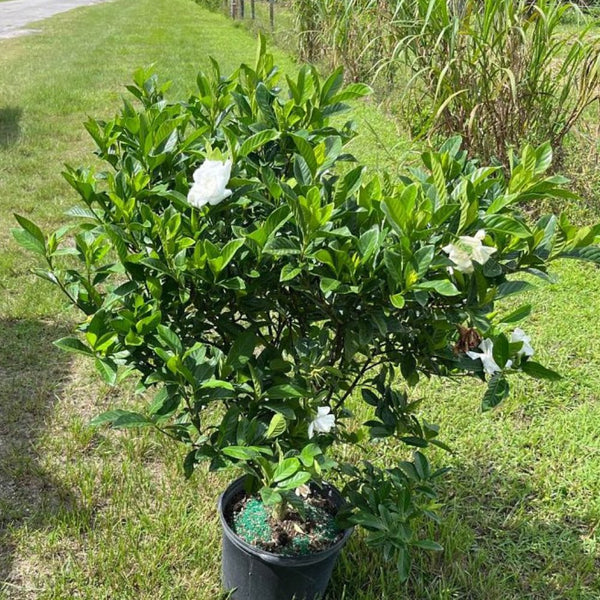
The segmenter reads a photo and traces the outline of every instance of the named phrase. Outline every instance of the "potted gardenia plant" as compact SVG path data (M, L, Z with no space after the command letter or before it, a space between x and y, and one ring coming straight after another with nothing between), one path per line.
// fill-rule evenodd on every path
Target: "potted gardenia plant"
M36 273L56 285L83 314L78 336L57 340L58 347L89 356L109 385L134 377L140 394L148 400L143 411L113 410L94 419L97 426L154 428L189 447L184 464L186 476L202 461L213 471L234 467L243 475L220 496L219 511L224 531L224 583L236 599L313 599L324 592L336 556L355 524L366 529L366 541L381 548L406 578L410 548L440 549L434 541L420 538L415 522L435 517L433 480L444 472L431 469L423 449L439 445L437 427L421 419L406 391L422 377L466 375L488 382L482 407L491 409L508 394L508 377L518 373L552 379L558 376L535 361L529 337L515 325L531 311L527 304L507 312L495 302L531 287L521 274L547 277L548 264L561 256L599 261L600 250L592 245L599 228L575 229L564 217L546 216L532 224L517 211L520 203L568 195L561 177L544 175L551 162L550 147L525 148L508 173L468 159L456 138L422 157L422 165L398 178L365 170L346 149L356 132L351 122L336 126L348 102L370 92L363 84L344 85L341 70L322 79L314 68L305 66L280 89L278 72L261 39L255 68L244 65L225 78L214 61L211 74L198 75L198 91L185 102L168 101L154 74L140 71L119 115L106 122L92 120L86 124L107 171L68 168L65 176L85 204L68 212L77 223L47 235L21 215L15 238L46 261ZM335 448L384 438L414 448L413 458L388 465L346 461ZM354 413L369 414L364 423Z

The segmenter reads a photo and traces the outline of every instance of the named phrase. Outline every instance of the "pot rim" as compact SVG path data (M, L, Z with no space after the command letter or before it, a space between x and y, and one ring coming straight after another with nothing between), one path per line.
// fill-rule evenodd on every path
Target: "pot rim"
M346 543L354 528L352 527L345 529L342 538L328 548L308 555L296 556L286 556L270 552L257 547L250 544L236 534L227 522L224 513L225 508L232 495L237 492L243 487L246 476L242 476L234 481L220 494L217 507L220 521L224 533L232 543L242 550L259 558L266 562L279 564L283 563L290 567L307 565L319 562L340 551ZM341 499L341 495L335 486L327 483L323 484L329 488Z

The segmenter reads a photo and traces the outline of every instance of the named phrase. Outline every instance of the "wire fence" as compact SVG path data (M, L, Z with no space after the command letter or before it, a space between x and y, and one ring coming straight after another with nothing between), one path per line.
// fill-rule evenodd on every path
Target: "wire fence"
M224 7L228 12L232 19L244 19L249 18L253 20L257 20L257 4L267 4L268 8L269 22L271 29L275 29L275 0L224 0Z

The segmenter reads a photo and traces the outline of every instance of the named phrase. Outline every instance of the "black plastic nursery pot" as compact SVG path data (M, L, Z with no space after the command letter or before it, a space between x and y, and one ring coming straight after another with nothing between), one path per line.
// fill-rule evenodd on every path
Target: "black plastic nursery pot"
M291 557L279 555L265 551L250 545L233 532L225 518L226 509L240 491L244 490L244 477L232 483L220 497L218 503L218 511L223 531L222 573L223 585L226 591L232 591L231 600L316 600L322 598L329 582L335 562L353 529L346 529L342 538L335 544L326 550L306 556ZM326 485L323 489L324 494L338 507L342 505L342 496L333 486Z

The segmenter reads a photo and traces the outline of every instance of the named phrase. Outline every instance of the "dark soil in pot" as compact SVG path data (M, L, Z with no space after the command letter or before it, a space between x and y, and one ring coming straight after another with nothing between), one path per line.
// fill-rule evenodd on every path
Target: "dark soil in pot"
M343 531L331 530L323 537L318 530L328 530L320 518L314 519L314 526L306 525L307 521L300 524L298 517L291 514L285 526L265 529L263 543L269 550L252 545L234 531L236 516L242 515L245 509L251 508L249 516L257 509L245 495L243 477L231 484L219 500L219 514L223 530L223 584L227 591L234 590L230 600L316 600L323 597L338 555L351 533L351 529ZM326 485L315 503L317 508L323 509L332 523L334 515L342 504L342 498L334 487ZM294 540L308 540L309 544L321 550L296 552L293 556ZM270 515L264 511L259 522L263 528L270 525ZM296 531L297 535L290 535L289 531ZM302 533L297 531L296 526L302 529ZM299 545L304 548L305 541Z
M320 491L316 486L311 486L309 494L297 500L304 506L303 515L295 509L290 509L283 520L275 520L260 498L249 496L243 491L238 493L232 500L225 514L228 524L236 534L251 545L273 553L285 556L303 556L326 550L342 538L344 533L336 525L335 518L338 508L331 499L321 496Z

